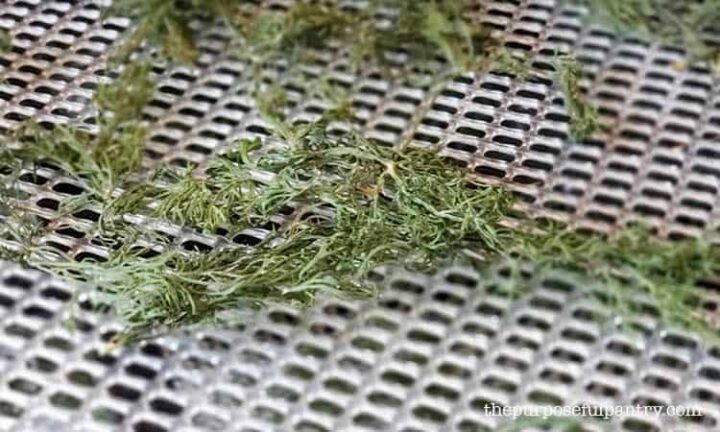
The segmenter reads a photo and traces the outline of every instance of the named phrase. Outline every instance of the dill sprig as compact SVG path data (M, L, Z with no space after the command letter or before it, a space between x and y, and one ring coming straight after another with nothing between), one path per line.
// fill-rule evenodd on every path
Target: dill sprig
M425 64L442 56L455 71L473 70L487 64L490 52L498 46L490 37L488 31L465 17L469 1L439 0L398 0L384 1L372 0L364 8L357 10L345 9L337 2L316 3L294 2L286 12L254 9L255 13L241 14L237 23L239 31L245 38L243 49L259 57L261 63L281 59L288 60L292 63L306 54L308 49L323 49L338 44L349 51L352 64L357 67L368 63L385 67L402 65L396 61L391 61L392 56L402 52L407 59L405 67ZM377 19L381 14L387 17L383 22Z
M551 61L553 68L552 73L532 69L529 57L501 50L496 53L492 69L495 73L506 74L520 80L525 80L531 77L537 77L552 80L563 96L564 103L569 119L571 136L576 140L581 140L592 135L600 126L597 109L588 99L587 95L581 89L580 82L582 75L582 69L576 58L569 54L556 54Z
M555 223L540 227L531 227L509 232L509 241L504 244L505 253L516 256L541 268L564 269L582 274L602 284L608 291L597 296L614 311L626 317L642 311L643 306L633 302L639 294L645 294L653 301L655 310L662 322L670 323L694 330L717 339L717 330L705 322L698 307L700 300L698 282L720 278L720 247L698 239L671 241L660 239L649 229L641 224L624 228L609 236L593 233L583 233Z
M142 251L122 250L107 263L61 261L39 263L43 268L91 283L117 299L118 310L135 330L212 319L226 309L260 302L287 301L297 304L310 304L316 295L369 296L376 289L364 279L369 271L382 264L399 264L424 269L472 244L490 252L500 247L497 229L512 200L508 192L480 184L458 173L456 168L437 157L434 151L411 149L397 151L353 134L331 137L325 133L325 123L296 127L295 145L264 155L256 162L226 156L208 169L205 180L197 181L182 173L176 180L142 192L142 200L157 202L152 215L177 222L200 220L213 229L222 221L233 221L238 227L266 225L287 208L294 209L281 226L276 226L259 245L186 256L172 249L154 258L141 259ZM222 187L244 181L234 198L222 198ZM267 181L250 180L258 169L273 176ZM245 154L248 143L242 141L234 154ZM197 187L206 191L198 194Z
M0 213L2 221L0 225L0 260L5 260L27 265L31 257L37 248L37 241L45 232L45 228L39 219L27 211L19 208L11 203L0 197Z
M8 146L4 151L4 159L22 161L21 165L16 165L15 174L28 162L32 164L43 163L53 165L72 177L85 180L89 196L83 197L104 201L108 200L116 187L120 186L126 177L137 170L141 162L146 129L140 118L141 111L152 95L154 86L149 78L150 64L134 62L128 64L112 84L98 86L95 99L98 110L96 121L99 127L97 135L73 126L65 125L43 125L33 122L26 122L15 132L13 138L16 145Z
M2 54L10 50L12 46L12 39L11 35L7 30L1 29L0 30L0 54Z
M655 237L644 227L632 227L609 236L581 233L559 224L541 225L528 221L513 229L504 224L512 204L511 194L503 189L480 184L437 156L434 150L410 148L392 149L353 133L331 135L326 121L289 127L291 145L251 157L259 142L242 140L211 164L200 179L182 171L165 173L157 184L131 187L112 204L133 212L150 205L149 216L212 231L222 228L237 229L263 226L271 231L258 245L187 254L170 249L153 258L143 258L146 251L127 246L106 263L60 261L40 263L46 269L102 287L104 294L111 295L134 333L154 328L215 319L224 311L237 307L279 301L306 306L318 295L370 296L376 288L366 280L368 272L380 265L401 265L420 270L427 269L443 260L457 258L462 250L471 250L470 256L490 262L509 257L541 268L564 269L585 275L609 288L596 297L621 315L630 316L645 309L635 298L641 293L653 300L661 320L717 336L699 313L697 281L720 276L720 249L700 240L666 241ZM281 223L276 217L286 215Z
M554 76L555 80L563 95L564 102L569 118L571 135L577 140L581 140L589 136L598 129L599 123L597 109L588 101L586 96L582 91L580 85L580 80L582 75L582 71L580 66L574 57L567 55L556 56L553 61L555 70Z
M426 68L444 58L446 65L433 68L435 81L439 81L455 73L484 71L494 65L500 71L509 71L521 78L527 75L531 66L513 58L480 22L473 22L470 0L372 0L360 8L349 8L336 1L322 2L294 2L285 10L280 11L250 3L215 0L211 2L171 0L119 0L114 3L114 11L137 18L136 28L123 49L129 51L143 39L161 45L165 54L178 61L190 62L196 54L189 22L198 17L219 17L234 29L236 50L241 58L250 64L251 78L257 93L262 88L264 67L279 63L287 65L291 76L297 65L311 61L313 50L339 50L348 54L352 68L378 67L387 74L410 71L413 67ZM571 132L575 138L580 139L590 134L597 125L597 114L579 91L580 67L575 63L563 58L557 65L559 82L563 91L571 120ZM308 82L303 86L312 89L316 83Z
M681 47L687 51L691 61L706 61L715 67L720 66L720 47L706 37L720 30L720 2L716 0L706 0L682 2L667 0L581 0L580 3L588 7L590 11L588 15L589 19L605 24L622 33L637 35Z
M381 65L388 64L388 54L404 52L413 64L422 64L441 55L456 69L468 70L481 63L492 43L487 31L469 20L466 15L470 2L466 0L373 0L361 8L346 8L339 1L316 2L294 2L284 11L260 7L250 2L235 2L228 0L115 0L109 12L128 16L136 20L135 29L120 50L120 58L125 58L144 41L159 47L162 54L175 61L191 64L197 55L195 36L197 32L190 27L194 20L220 19L233 28L241 52L260 64L279 59L301 58L311 49L324 49L338 43L349 50L354 64L359 67L365 60ZM377 20L380 15L388 17L382 24Z
M232 0L115 0L105 13L124 15L136 20L136 25L132 33L120 48L117 54L119 60L124 60L145 41L160 48L161 54L173 60L188 64L193 63L197 55L195 36L197 30L191 27L193 20L205 20L217 18L230 19L235 13L239 2Z

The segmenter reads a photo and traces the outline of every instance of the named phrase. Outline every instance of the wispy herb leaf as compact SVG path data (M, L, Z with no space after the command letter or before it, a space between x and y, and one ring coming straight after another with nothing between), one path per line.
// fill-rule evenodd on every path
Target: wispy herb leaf
M691 61L706 61L716 68L720 65L720 48L712 39L712 34L720 31L720 0L706 0L683 2L668 0L583 0L578 2L589 8L588 19L609 26L622 33L636 35L674 45L687 50Z
M11 36L9 32L3 29L0 29L0 54L7 52L11 48L12 44L12 40Z
M368 296L375 292L365 277L373 268L385 264L426 269L469 248L486 263L507 255L540 268L565 269L583 274L613 289L598 298L614 310L628 317L644 308L633 300L642 292L654 301L661 319L711 335L716 334L698 312L697 281L720 275L720 248L697 240L669 242L656 238L644 227L625 229L609 237L578 232L557 224L541 226L528 221L514 229L503 225L513 201L504 189L481 185L438 157L435 151L407 148L398 151L352 133L335 136L328 134L326 121L292 127L293 146L266 152L250 165L247 150L256 146L256 141L240 141L231 158L219 158L205 173L203 180L184 173L163 184L141 191L140 200L157 202L150 215L207 230L271 226L270 231L252 246L187 255L170 250L154 258L141 259L138 252L122 251L108 263L74 262L44 263L50 270L97 284L118 299L119 307L134 330L214 319L226 309L272 301L285 301L300 305L310 303L319 295ZM261 182L254 177L258 170L271 175ZM284 223L275 219L285 213Z
M589 103L585 94L583 94L580 84L582 73L580 66L574 58L570 56L565 55L563 56L557 56L554 61L555 75L558 84L562 92L567 112L570 119L570 130L573 137L577 140L581 140L589 136L598 129L599 125L598 115L595 107Z

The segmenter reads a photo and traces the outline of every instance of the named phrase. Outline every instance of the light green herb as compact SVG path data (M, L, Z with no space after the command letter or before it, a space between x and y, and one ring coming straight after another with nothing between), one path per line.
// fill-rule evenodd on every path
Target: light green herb
M264 225L271 221L271 216L294 209L284 224L275 227L264 241L255 246L186 257L172 251L153 258L139 259L138 252L122 251L107 263L74 262L44 263L45 267L66 276L77 275L115 296L119 308L132 327L143 329L213 319L219 312L245 304L282 300L297 304L310 304L316 295L368 296L374 293L374 287L365 280L366 273L380 264L400 263L423 270L472 243L490 252L499 247L498 224L511 201L507 192L479 184L465 177L431 151L410 149L400 152L366 140L355 134L332 138L324 132L325 124L312 124L296 129L297 141L288 149L263 156L256 164L232 155L245 155L247 142L240 143L236 151L210 167L203 182L182 175L176 182L144 191L142 200L159 202L152 214L160 218L214 229L223 222L232 221L235 228ZM248 180L255 169L276 174L269 183L262 184ZM236 184L236 196L223 198L223 187Z
M143 43L147 42L160 48L162 54L171 59L188 64L194 62L197 55L197 49L195 41L197 30L190 27L194 19L205 20L216 18L229 19L234 15L238 2L233 0L114 0L110 9L105 13L124 15L136 20L136 24L132 33L120 49L117 56L121 62Z
M599 126L598 114L596 109L593 105L589 103L580 86L580 81L582 74L580 66L574 58L569 56L559 56L554 59L555 75L556 81L562 92L567 112L570 119L570 130L573 137L577 140L581 140L591 135Z
M254 161L249 154L259 143L245 140L209 166L202 181L185 173L163 175L163 182L131 188L113 204L126 210L141 211L151 202L157 203L149 215L210 231L226 228L236 232L248 227L267 226L271 233L256 246L186 256L171 250L151 259L140 259L144 251L122 250L108 263L74 262L42 263L46 268L69 277L81 277L112 295L134 331L215 319L223 310L279 300L301 305L312 303L316 295L372 296L375 288L366 281L367 272L382 264L402 265L421 270L453 257L466 248L490 263L506 255L541 268L564 269L581 273L611 289L597 297L612 309L628 317L644 308L631 300L641 291L654 300L659 318L715 336L714 332L698 313L697 280L720 275L720 248L695 240L672 242L660 240L642 227L623 230L608 238L600 235L580 233L559 225L538 226L527 220L520 228L510 229L501 224L508 214L513 199L505 190L478 184L428 150L389 148L355 134L328 135L326 122L290 127L291 147L269 152ZM272 180L259 181L252 175L258 171L272 174ZM284 224L275 219L278 214L287 214Z
M0 29L0 54L4 53L8 51L9 51L12 46L12 40L11 36L9 32L3 29Z
M351 10L334 1L326 2L294 2L287 11L269 10L248 2L235 2L228 0L116 0L109 12L129 16L137 20L136 28L121 50L123 58L145 41L160 47L162 52L171 59L186 63L192 62L197 54L195 39L191 24L194 19L218 18L229 24L240 37L240 50L260 64L273 60L304 57L308 49L325 49L332 43L339 43L349 48L357 66L368 60L377 64L386 64L390 52L405 51L413 64L421 64L441 54L457 69L466 70L480 64L487 54L492 43L486 31L464 16L470 2L450 0L372 0L363 9ZM384 25L379 25L376 17L384 11L392 16Z
M636 35L652 40L656 40L683 48L688 52L691 61L706 61L714 67L720 66L720 46L716 43L712 43L708 37L720 30L720 1L716 0L682 1L664 0L582 0L578 2L590 8L589 19L609 26L622 33Z
M102 201L108 200L113 192L129 174L134 173L140 165L146 132L146 128L139 119L142 108L147 104L153 92L153 85L148 76L150 68L148 64L140 63L129 63L113 84L100 86L97 90L96 101L98 108L97 122L100 130L96 136L74 127L61 125L46 127L36 123L26 123L14 133L14 139L19 144L5 148L4 159L34 163L43 162L56 166L72 177L84 179L88 189L89 196L84 197ZM22 166L15 164L16 175Z
M501 429L501 432L521 432L535 430L550 430L558 432L581 432L585 431L582 420L576 417L567 417L553 416L548 418L536 417L521 417ZM600 430L606 430L605 428Z

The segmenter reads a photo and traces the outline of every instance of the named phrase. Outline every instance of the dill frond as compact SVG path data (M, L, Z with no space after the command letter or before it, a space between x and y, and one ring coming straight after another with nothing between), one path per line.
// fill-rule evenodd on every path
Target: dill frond
M354 26L361 23L357 17L350 12L343 10L334 2L326 3L316 3L294 2L286 12L278 12L263 10L258 10L250 16L248 21L241 21L240 30L247 39L248 45L255 47L259 50L270 52L273 56L298 54L298 50L327 48L329 42L334 39L345 41L349 40L354 32Z
M197 55L195 40L196 31L191 26L191 22L196 19L204 20L218 18L228 20L233 17L237 8L238 2L233 0L114 0L110 9L105 13L125 15L135 20L136 24L133 32L120 48L117 55L120 60L127 59L132 52L142 44L146 42L159 47L162 54L170 59L187 64L193 63Z
M354 64L358 67L368 61L377 65L387 65L391 53L405 52L413 64L422 64L442 55L455 70L470 70L485 62L490 47L495 45L486 30L466 17L470 2L466 0L393 0L389 1L373 0L361 8L351 9L336 1L318 2L294 2L284 11L261 7L254 4L224 0L116 0L108 12L128 16L136 20L136 29L121 48L120 58L125 58L144 41L159 47L165 57L184 63L192 63L197 55L195 33L191 26L193 20L221 19L232 27L238 37L236 42L243 57L251 59L256 67L274 60L286 60L292 64L302 60L309 50L329 48L333 44L339 44L349 50ZM389 14L390 18L381 24L376 17Z
M625 317L630 317L639 311L640 307L631 301L636 294L643 293L651 298L662 321L694 330L718 338L717 329L712 329L702 318L697 307L699 302L697 284L700 280L710 280L720 276L720 247L695 239L669 241L658 238L646 227L642 225L627 227L608 237L597 234L581 233L559 224L551 224L542 228L541 232L522 230L510 232L510 242L505 245L505 250L522 258L541 268L559 268L577 272L601 283L612 290L604 293L605 301L610 308Z
M285 208L295 209L283 226L276 228L259 245L185 256L171 250L154 258L142 259L127 250L106 263L74 262L43 263L46 269L97 284L120 300L118 308L132 326L143 329L210 319L226 309L245 304L279 301L308 305L316 295L368 296L374 293L374 287L363 279L367 272L381 264L399 264L424 269L471 244L492 251L500 246L498 225L512 200L507 191L478 184L458 173L457 169L438 158L433 151L410 149L400 152L352 134L335 138L326 135L324 123L298 126L296 145L263 156L251 164L238 164L234 157L222 158L208 169L202 181L183 173L172 182L141 192L142 198L158 203L150 212L157 217L212 229L229 220L239 227L264 225ZM251 180L256 169L273 174L272 179L263 183ZM231 155L245 154L249 144L242 141Z
M471 23L465 15L469 2L452 0L430 1L396 0L392 5L399 11L394 28L376 34L376 48L382 53L406 49L412 62L424 62L437 55L438 49L455 71L467 71L484 68L486 60L490 57L490 53L497 47L497 43L491 39L489 31L478 23Z
M44 162L53 165L72 177L79 178L85 178L89 189L98 196L105 196L111 185L111 179L108 172L92 157L92 138L89 133L69 126L59 125L47 128L35 123L24 123L13 135L19 144L19 148L10 150L13 157L23 161L34 163Z
M595 107L588 102L587 98L583 93L580 86L580 81L582 74L581 67L573 57L565 55L555 57L554 62L555 71L554 75L563 95L565 105L570 121L570 130L573 137L577 140L581 140L589 136L598 129L599 123L597 111Z
M0 29L0 54L4 53L10 50L12 46L12 39L11 34L7 31L3 29Z
M632 313L630 299L639 289L655 300L664 319L702 330L709 330L695 312L697 301L694 286L699 279L716 277L720 272L719 248L698 241L664 242L639 229L625 230L609 238L578 233L562 226L539 227L530 222L516 230L503 225L513 200L507 190L480 184L437 156L435 150L389 148L354 133L331 136L327 129L328 117L313 124L286 125L282 117L285 96L280 92L257 102L262 112L276 125L278 134L292 145L250 158L259 142L242 140L220 156L198 178L190 171L162 170L149 182L128 185L128 176L139 167L146 130L139 118L152 93L149 64L129 64L113 86L101 86L96 97L100 133L96 136L63 125L48 129L30 123L18 132L19 149L8 149L9 159L48 163L87 183L92 198L106 204L102 220L106 235L127 238L142 235L127 226L105 223L127 213L144 212L149 216L211 232L224 228L238 231L249 227L270 226L268 236L252 247L218 250L203 254L186 254L170 249L150 259L133 247L120 248L108 262L41 261L33 264L66 277L87 281L115 300L116 308L135 331L214 319L226 309L281 300L304 306L320 295L370 296L376 291L364 276L379 265L401 265L424 270L471 247L488 261L509 255L541 267L564 268L595 278L614 289L611 307ZM522 79L527 72L524 62L505 56L484 31L464 18L466 3L447 0L370 2L367 10L345 10L334 4L309 6L298 1L285 13L261 10L242 26L229 1L129 0L115 2L117 8L139 20L130 42L159 43L168 56L188 62L196 55L190 23L196 17L229 17L261 62L303 55L308 48L325 48L330 41L344 43L356 60L382 64L399 51L406 53L413 63L435 60L439 52L453 70L476 70L491 62ZM596 113L581 93L579 64L567 56L555 60L556 78L564 96L574 138L581 139L597 128ZM375 19L381 8L394 11L382 26ZM115 200L111 194L120 185L126 190ZM31 231L8 236L33 238ZM346 119L348 114L339 108L334 114ZM282 224L275 223L279 214L286 215Z
M514 55L505 50L498 50L495 60L492 66L492 70L497 73L505 74L520 80L526 80L532 71L528 57L522 57Z
M550 73L533 70L530 63L530 58L500 49L495 52L492 70L496 73L505 74L520 80L525 80L532 76L540 77L554 81L562 94L569 120L571 134L574 139L581 140L593 134L600 126L597 110L582 91L580 84L582 73L581 66L573 56L565 54L555 56L552 61L554 71Z
M0 242L0 260L7 260L27 265L36 247L38 239L43 235L45 230L43 225L37 217L4 201L4 199L0 198Z
M154 84L150 77L152 66L150 62L135 61L124 63L122 73L111 83L98 86L95 92L94 102L100 114L102 125L113 126L121 126L131 122L138 122L145 107L154 93Z
M7 260L27 265L30 258L35 250L38 239L44 234L44 226L40 219L22 207L18 202L23 196L22 192L18 190L15 183L17 175L23 167L23 163L15 157L14 153L7 148L0 148L0 176L6 176L0 178L0 260Z
M716 0L706 0L683 2L668 0L582 0L578 3L587 6L590 12L588 15L589 19L606 25L621 33L635 35L677 46L686 50L691 61L706 61L716 68L720 65L720 46L708 40L707 36L720 31L720 2Z
M306 306L318 295L369 296L376 290L364 277L379 265L400 265L424 271L468 248L487 263L509 256L540 268L563 269L579 273L611 289L598 298L616 312L628 317L643 309L634 299L641 292L653 300L661 320L712 335L717 335L697 312L697 281L720 275L720 248L695 240L670 242L656 238L642 226L623 230L610 237L578 232L555 223L544 227L528 221L514 230L503 225L513 201L509 191L477 183L438 157L434 150L410 148L392 149L353 133L333 137L327 133L327 121L290 127L294 145L270 151L251 159L249 154L257 145L257 141L241 141L207 168L203 179L191 177L188 172L168 172L161 183L128 189L116 202L133 205L155 203L151 216L208 230L271 226L271 231L258 245L186 255L170 250L149 260L130 250L122 251L108 263L43 263L49 270L96 284L118 299L118 307L134 331L213 319L229 308L280 301ZM287 215L282 225L272 221L279 213Z
M381 66L391 66L390 55L404 52L410 64L419 65L435 60L439 55L445 58L454 70L462 71L475 69L486 63L490 51L496 47L488 32L479 25L471 23L464 15L469 3L465 1L444 0L426 1L401 0L383 1L372 0L365 8L357 10L344 9L338 2L318 3L295 2L286 13L256 9L238 21L239 32L245 36L244 51L261 56L261 62L284 59L292 63L297 62L307 50L329 48L333 42L349 50L355 68L368 63ZM377 18L383 12L392 16L384 23L379 23Z
M55 166L70 176L85 180L90 198L106 201L127 176L137 170L141 163L142 149L146 134L146 128L139 119L142 108L147 104L154 90L153 84L148 77L150 69L149 64L139 63L132 63L127 65L121 74L112 84L99 86L95 99L98 107L97 122L100 129L96 137L87 132L72 126L63 125L45 126L31 122L25 123L15 132L13 137L19 145L6 148L4 157L27 164L44 162Z

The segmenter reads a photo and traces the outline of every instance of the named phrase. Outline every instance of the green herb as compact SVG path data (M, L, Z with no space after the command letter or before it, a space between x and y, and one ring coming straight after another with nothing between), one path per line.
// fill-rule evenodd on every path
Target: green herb
M558 224L551 224L542 228L541 232L522 230L509 232L511 240L503 245L506 253L519 257L541 268L560 268L577 272L603 284L609 290L598 297L613 310L628 318L642 310L642 306L632 301L633 296L643 292L652 299L662 322L677 324L717 338L717 329L710 328L700 315L697 282L712 279L720 276L720 247L695 239L669 242L658 238L648 229L641 225L626 228L609 237L598 234L581 233Z
M556 57L554 61L555 72L555 76L564 98L565 106L570 120L570 130L573 137L577 140L581 140L591 135L599 126L597 111L595 107L589 103L580 86L580 81L582 74L580 66L574 58L570 56L565 55Z
M142 111L146 107L154 92L154 85L149 76L153 66L148 62L134 61L124 64L122 72L112 83L99 86L96 90L94 101L100 115L101 126L108 126L106 128L125 127L129 124L137 124L141 119Z
M90 196L85 198L91 198L103 201L108 200L113 192L127 176L135 172L140 165L146 132L146 128L139 119L141 110L148 102L153 92L153 85L148 76L150 65L143 63L130 63L113 84L100 86L97 90L96 101L98 108L97 123L101 131L96 136L75 127L59 125L47 127L36 123L25 123L13 135L19 145L6 148L4 158L19 161L43 162L56 166L67 174L78 179L84 179ZM15 165L15 174L22 165Z
M10 50L12 46L12 39L11 34L7 31L3 29L0 29L0 54L4 53Z
M262 62L280 59L297 59L311 49L329 48L335 42L349 49L353 63L357 67L366 62L377 65L390 65L390 55L404 52L412 65L422 65L437 58L440 53L455 70L469 70L479 66L496 45L480 25L469 22L465 15L468 1L440 0L392 0L388 1L370 1L366 8L359 10L345 10L335 2L325 3L295 2L285 14L267 10L245 15L239 26L240 31L246 38L245 48L260 56ZM382 10L391 11L392 15L386 23L379 23L377 17Z
M579 2L590 9L588 17L611 27L620 32L632 34L678 46L685 49L688 53L691 61L705 61L716 67L720 65L720 46L711 42L712 34L720 31L720 0L702 0L689 2L666 0L585 0Z
M542 430L551 430L559 432L584 432L583 423L578 417L570 417L552 416L547 418L539 417L521 417L501 429L502 432L521 432L535 429ZM604 428L600 430L606 430Z
M257 94L265 94L263 71L271 64L286 64L292 76L297 64L311 62L313 50L339 49L348 53L354 69L370 66L380 67L388 74L392 71L408 71L413 68L426 68L442 57L448 62L447 68L433 68L435 81L444 79L453 73L486 70L491 66L523 79L531 69L528 64L508 54L481 23L472 21L469 0L373 0L360 9L345 8L338 2L295 2L284 12L242 2L232 5L226 0L216 0L209 3L198 1L160 0L148 1L122 0L114 3L114 11L128 14L138 20L137 28L128 43L132 48L143 39L163 46L165 54L176 60L189 62L196 56L189 22L195 17L221 17L235 29L237 51L250 65L251 80ZM577 140L588 136L597 126L596 113L581 94L579 86L580 70L576 63L564 59L558 62L558 75L571 119L571 132ZM316 88L316 79L304 83L303 88Z
M233 16L237 7L237 2L232 0L115 0L107 13L125 15L137 20L134 31L120 48L118 56L121 61L125 59L143 43L147 42L159 47L162 54L171 59L184 63L192 63L197 55L195 40L196 29L191 28L192 21L196 19L204 19L221 18L228 20Z
M513 230L503 224L512 203L509 191L480 184L440 158L433 149L389 148L354 133L332 134L328 129L329 119L348 120L347 104L341 103L318 123L288 126L282 117L286 94L280 90L258 100L259 107L289 146L279 149L260 148L258 141L243 140L212 161L202 175L190 170L161 169L148 181L133 184L129 175L138 170L146 131L141 120L142 110L152 94L149 64L129 64L114 85L98 88L98 136L63 125L49 129L29 123L16 134L21 146L4 149L2 166L18 172L17 161L49 162L87 184L89 198L104 204L101 233L128 243L105 262L36 259L33 264L66 277L87 281L108 296L134 332L214 319L226 310L278 300L306 306L318 295L372 296L376 290L365 276L378 265L402 265L422 270L471 249L470 255L490 262L507 255L542 268L566 268L599 280L612 289L599 299L628 316L640 309L631 299L640 291L654 300L663 319L715 335L698 314L697 280L720 275L719 248L695 240L667 243L642 228L626 229L610 237L580 233L559 225L542 226L529 222ZM120 0L116 7L140 20L131 42L147 41L162 45L168 55L188 62L195 53L189 24L194 18L222 17L231 22L262 62L300 58L311 48L325 48L330 40L346 45L354 59L383 64L403 50L414 62L432 62L439 51L453 70L482 69L488 62L521 79L527 75L526 63L501 51L483 31L465 18L465 2L396 0L382 3L371 1L366 10L346 10L334 5L296 3L284 14L239 5L237 10L227 2ZM256 244L202 253L183 253L171 248L152 258L132 240L146 235L117 217L136 212L208 232L224 229L236 234L247 228L266 227L267 235ZM555 59L556 80L564 94L573 136L580 140L597 128L596 112L587 103L579 86L580 68L570 57ZM20 213L5 235L17 243L30 239L15 259L25 260L35 248L36 228ZM376 19L381 12L389 17L383 24ZM112 193L120 186L126 189L118 198Z
M220 18L231 25L240 39L241 51L261 64L278 59L300 58L307 54L307 50L328 48L333 43L339 43L349 49L356 66L368 59L377 64L386 64L390 53L404 51L414 64L420 64L441 54L457 69L466 70L476 66L491 45L488 33L477 23L472 23L465 17L470 1L440 0L394 0L386 1L372 0L363 8L351 10L334 1L326 2L295 2L284 12L259 7L255 4L225 0L119 0L114 2L110 12L129 16L137 21L136 28L121 50L122 59L145 41L160 47L163 54L174 60L186 63L192 62L198 54L191 22L196 19ZM376 18L383 11L393 14L386 23L380 24Z
M7 260L27 265L31 257L36 249L39 238L43 235L45 230L43 225L36 216L32 215L28 212L18 208L9 202L0 198L0 214L2 214L2 222L0 226L0 260Z
M333 136L327 132L327 121L287 128L291 146L250 157L259 142L242 141L210 165L201 180L185 172L166 172L156 184L132 187L109 207L138 210L155 203L148 215L210 231L224 228L237 232L250 227L269 226L268 236L255 246L187 255L171 250L150 259L131 247L122 250L107 263L58 261L38 264L65 276L84 279L113 297L133 331L214 319L229 308L283 300L298 305L310 304L317 295L371 296L375 288L364 279L368 272L379 265L402 265L422 270L454 257L464 248L474 251L469 255L489 263L507 255L540 268L567 269L601 282L609 291L595 295L609 307L627 317L644 309L634 298L640 292L654 300L659 318L712 335L716 334L697 312L699 300L695 286L698 280L720 275L720 248L695 240L672 242L660 240L643 227L623 230L610 237L579 232L556 224L540 226L528 221L514 230L503 225L513 201L507 191L477 183L437 156L434 151L410 148L392 149L352 133ZM279 214L286 214L284 223L277 220Z
M158 202L152 213L161 218L183 223L198 222L206 228L215 228L225 221L233 221L236 227L265 225L287 208L294 209L284 224L275 227L259 245L186 257L172 250L150 259L139 259L142 252L122 251L108 263L75 262L39 263L43 267L70 277L80 277L116 296L119 310L133 327L141 329L212 319L220 312L239 305L281 300L299 304L309 304L317 293L356 296L374 294L374 288L363 279L367 272L381 264L401 263L417 268L426 268L472 243L490 252L499 247L497 226L511 201L507 192L479 184L461 175L431 151L410 149L400 152L351 134L333 138L325 133L325 123L296 127L296 143L286 150L268 153L254 163L241 156L254 144L242 141L234 151L208 169L207 178L201 182L182 174L176 181L145 191L142 199ZM257 169L274 175L271 180L261 183L248 180ZM224 198L223 187L228 184L238 184L241 180L235 196Z
M507 51L503 50L499 50L494 62L492 70L497 73L500 73L508 75L520 80L525 80L531 74L532 70L528 57L514 55Z
M581 66L573 56L565 54L555 56L552 62L555 71L551 74L533 70L530 64L530 58L508 52L504 50L497 50L492 67L493 72L509 75L520 80L524 80L534 76L553 80L563 95L565 105L569 118L571 136L577 140L581 140L592 135L600 126L596 108L590 102L580 87L580 81L582 77Z

